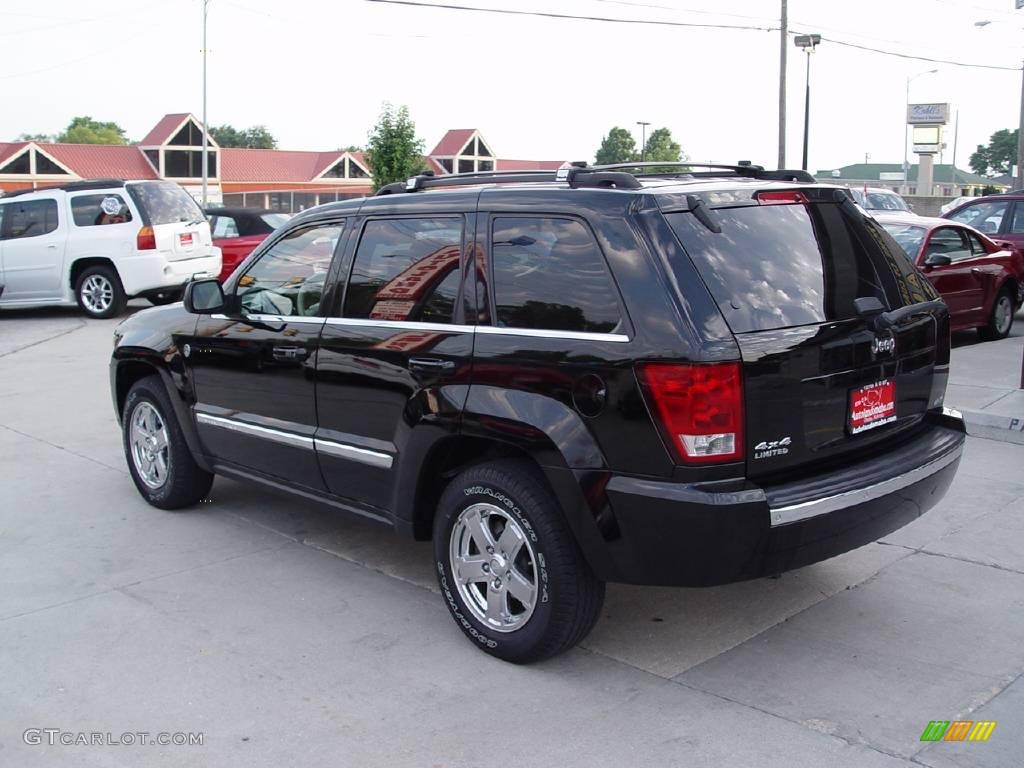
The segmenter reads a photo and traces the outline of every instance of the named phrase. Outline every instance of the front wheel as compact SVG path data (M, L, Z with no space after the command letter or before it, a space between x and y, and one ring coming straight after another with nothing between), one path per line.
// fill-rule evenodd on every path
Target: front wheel
M1007 337L1012 327L1014 311L1014 301L1010 291L1004 288L997 297L993 305L988 323L979 329L979 336L984 340L988 341L1001 339Z
M208 494L213 482L213 475L199 467L190 453L184 434L174 415L173 408L162 382L158 376L150 376L135 383L128 392L122 415L123 443L130 474L139 492L149 504L162 509L176 509L193 505Z
M587 635L599 617L604 595L604 584L594 576L572 536L561 511L543 476L528 462L505 460L479 465L465 470L448 485L440 501L434 523L433 542L437 572L442 594L456 623L475 644L487 653L515 663L527 663L551 657L576 645Z

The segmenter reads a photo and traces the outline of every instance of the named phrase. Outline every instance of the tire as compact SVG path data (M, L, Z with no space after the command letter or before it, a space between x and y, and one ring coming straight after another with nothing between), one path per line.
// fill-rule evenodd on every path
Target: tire
M991 311L988 323L978 329L979 335L982 340L989 341L997 340L1007 337L1012 327L1015 308L1014 299L1009 289L1004 288L996 298Z
M599 617L604 597L604 583L595 577L572 536L559 505L541 473L529 461L501 460L471 467L455 477L442 494L434 521L433 538L435 564L442 595L457 625L475 645L487 653L513 663L529 663L554 656L576 645L589 633ZM484 551L493 542L494 555Z
M207 496L212 485L214 475L198 466L191 454L180 426L174 416L173 406L159 376L151 376L135 382L127 395L122 415L123 446L130 473L139 492L148 503L158 508L171 510L191 506Z
M117 272L111 265L94 265L86 268L78 278L75 288L75 296L80 309L91 318L104 319L115 317L123 312L127 303L127 298Z
M181 289L174 288L166 291L149 294L145 297L153 306L162 306L176 302L181 300L183 293Z

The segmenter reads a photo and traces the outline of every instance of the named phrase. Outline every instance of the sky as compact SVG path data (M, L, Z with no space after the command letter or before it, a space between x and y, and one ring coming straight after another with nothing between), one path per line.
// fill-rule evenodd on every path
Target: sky
M752 26L760 30L622 24L417 7L362 0L208 0L208 118L210 125L267 125L283 149L330 150L364 142L384 102L407 105L428 152L448 128L478 128L498 156L519 159L592 159L601 139L613 125L631 129L640 140L639 120L669 129L692 161L778 163L779 0L421 0L429 3L693 24ZM955 135L957 165L967 169L969 155L997 129L1017 127L1024 53L1024 10L1014 10L1014 0L789 0L790 30L821 33L823 41L811 58L810 169L832 169L860 161L902 163L907 78L912 76L910 102L950 102L960 129L946 128L944 162L952 161ZM0 116L0 140L12 140L22 133L57 133L77 114L116 122L137 141L167 112L202 112L202 0L124 0L117 4L59 0L0 0L0 88L6 94ZM799 167L801 162L806 56L789 41L787 75L787 167ZM1014 69L1006 71L911 60L839 45L839 41L915 56Z

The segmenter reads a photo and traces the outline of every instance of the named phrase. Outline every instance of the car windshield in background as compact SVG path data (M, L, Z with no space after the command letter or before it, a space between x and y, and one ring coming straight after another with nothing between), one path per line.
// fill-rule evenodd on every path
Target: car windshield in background
M128 191L151 225L160 225L180 222L203 221L205 217L201 209L192 197L178 185L170 182L142 182L127 185Z
M854 299L874 296L886 301L874 264L836 204L780 205L717 209L712 212L722 231L716 235L688 212L666 214L668 221L692 259L734 333L778 329L855 317Z
M263 214L259 217L273 230L276 229L286 223L290 218L289 214L277 213L271 213L269 214Z
M883 193L875 193L869 192L866 196L866 209L871 210L902 211L907 211L910 209L899 195Z
M911 259L916 258L926 233L925 228L918 226L883 222L882 225L887 232L891 235Z

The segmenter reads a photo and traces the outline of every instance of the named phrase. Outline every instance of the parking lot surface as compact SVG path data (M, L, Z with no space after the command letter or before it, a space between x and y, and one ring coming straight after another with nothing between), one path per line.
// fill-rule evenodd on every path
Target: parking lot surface
M602 619L583 646L544 664L518 668L481 654L457 631L436 590L428 543L413 543L321 507L218 477L207 502L185 512L167 513L144 504L127 474L106 380L114 321L86 321L69 309L0 314L0 766L102 766L480 766L484 765L621 766L1012 766L1024 750L1024 446L970 437L957 479L940 506L883 541L780 577L709 589L659 589L610 585ZM987 743L923 743L920 736L932 720L997 720ZM27 729L57 729L66 733L151 733L141 744L25 744ZM1019 338L984 345L968 340L955 349L995 363ZM159 732L203 734L202 745L147 744Z

